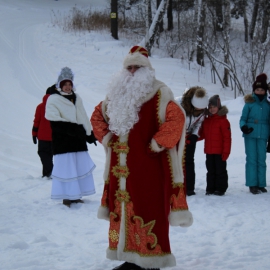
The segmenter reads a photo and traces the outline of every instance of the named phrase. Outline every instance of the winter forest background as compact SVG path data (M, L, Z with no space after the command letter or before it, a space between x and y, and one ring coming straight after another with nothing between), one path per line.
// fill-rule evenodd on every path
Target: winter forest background
M195 223L188 229L174 227L170 229L171 247L178 265L167 270L190 270L269 269L270 189L267 194L251 195L245 185L245 155L242 134L239 128L239 120L244 103L243 95L251 92L251 85L256 75L264 71L270 77L269 62L269 1L264 0L220 1L199 0L191 1L156 0L152 1L118 0L119 22L118 40L112 39L110 31L110 0L0 0L0 68L1 88L0 109L1 113L0 144L0 270L79 270L98 270L111 269L121 262L106 260L108 223L97 219L96 215L103 188L103 174L105 155L102 146L89 145L89 153L97 166L94 172L96 195L84 197L85 205L72 205L70 209L56 201L50 199L51 182L41 178L41 165L37 152L37 146L32 143L31 133L36 106L40 103L47 88L55 82L62 67L70 66L75 74L75 87L83 100L89 119L95 106L105 97L111 76L122 68L122 62L132 45L141 44L151 49L150 61L155 69L157 78L170 86L176 98L181 96L186 88L196 85L204 87L210 95L219 94L223 105L228 106L232 133L232 149L228 162L229 188L224 197L205 196L205 156L203 152L203 142L198 143L196 151L196 196L186 198ZM269 185L269 159L268 155L267 185Z
M211 79L213 83L219 82L223 88L229 87L235 92L234 97L245 94L257 75L268 70L270 42L269 38L270 0L195 0L191 1L187 0L108 0L107 8L98 11L90 7L86 9L81 9L75 6L63 22L57 17L53 18L55 23L66 31L74 31L103 29L108 31L111 22L110 18L111 6L118 1L119 33L120 39L128 40L130 44L139 43L147 48L150 53L156 53L164 57L177 58L188 65L189 70L192 65L200 73L204 73L206 68L211 70Z

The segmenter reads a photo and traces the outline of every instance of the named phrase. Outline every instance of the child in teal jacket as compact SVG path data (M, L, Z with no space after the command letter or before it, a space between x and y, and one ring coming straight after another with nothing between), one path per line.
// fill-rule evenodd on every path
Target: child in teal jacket
M267 97L266 95L268 87L266 81L268 77L264 73L257 76L256 80L253 84L253 93L245 96L245 104L242 111L242 115L240 121L240 127L243 133L245 143L246 161L246 184L249 188L251 193L256 194L263 192L267 192L266 188L266 155L267 141L270 134L270 106L267 101Z

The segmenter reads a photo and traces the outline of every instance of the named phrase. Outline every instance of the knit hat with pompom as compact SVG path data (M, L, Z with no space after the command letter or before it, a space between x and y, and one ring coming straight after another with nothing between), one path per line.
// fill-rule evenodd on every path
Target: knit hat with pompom
M254 92L257 88L261 88L265 90L266 91L268 90L267 77L268 76L264 73L261 74L257 76L255 81L252 86L253 88L253 90Z
M206 93L205 89L200 87L195 92L193 97L192 98L191 102L194 107L198 109L203 109L207 107L208 105L208 95Z

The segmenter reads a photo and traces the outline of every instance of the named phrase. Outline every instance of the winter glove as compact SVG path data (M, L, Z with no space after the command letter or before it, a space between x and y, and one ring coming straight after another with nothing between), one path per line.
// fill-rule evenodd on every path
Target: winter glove
M36 144L37 144L37 137L36 136L32 136L33 140L33 143Z
M267 148L266 152L269 153L270 153L270 138L269 136L267 144Z
M90 144L94 143L97 147L97 145L96 140L97 142L97 140L94 135L93 131L91 131L91 135L86 136L86 141Z
M228 159L229 155L229 153L223 153L222 156L222 160L225 161Z
M187 144L196 144L197 140L198 140L198 136L194 134L191 134L191 135L187 137L187 142L186 140Z
M254 129L252 127L250 128L249 129L247 125L245 125L241 127L241 131L245 134L250 134Z

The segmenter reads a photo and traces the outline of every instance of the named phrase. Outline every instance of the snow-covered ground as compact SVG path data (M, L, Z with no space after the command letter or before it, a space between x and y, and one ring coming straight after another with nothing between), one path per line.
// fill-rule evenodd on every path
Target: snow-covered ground
M89 145L89 153L97 166L94 173L97 194L84 198L86 204L72 205L70 209L57 201L50 200L51 181L41 179L41 165L37 152L37 146L32 143L31 133L35 108L41 101L46 89L56 81L60 69L65 66L71 67L75 74L75 86L83 99L89 118L93 109L105 96L107 85L113 73L121 69L123 59L130 48L121 41L115 41L106 33L86 33L80 34L64 33L61 29L51 26L52 11L65 13L76 5L102 7L108 6L108 0L58 0L0 0L0 82L1 87L0 109L1 113L0 128L0 270L100 270L111 269L121 262L106 260L105 253L108 243L108 223L96 218L103 187L102 179L105 157L102 146ZM270 193L253 196L245 185L245 161L244 144L238 125L244 98L233 99L233 92L229 90L222 90L219 84L211 84L209 71L204 71L200 76L195 65L188 71L188 65L177 59L165 59L154 55L150 60L156 71L156 77L166 83L173 91L176 96L180 96L186 87L197 85L205 87L210 95L217 93L221 96L222 102L229 110L228 117L232 127L232 150L228 161L229 189L224 197L205 196L205 156L203 152L203 142L198 142L196 154L196 196L187 197L190 210L194 217L194 224L188 228L171 228L170 234L172 251L176 257L177 265L169 270L190 270L269 269L270 261L270 237L269 233L270 219Z

